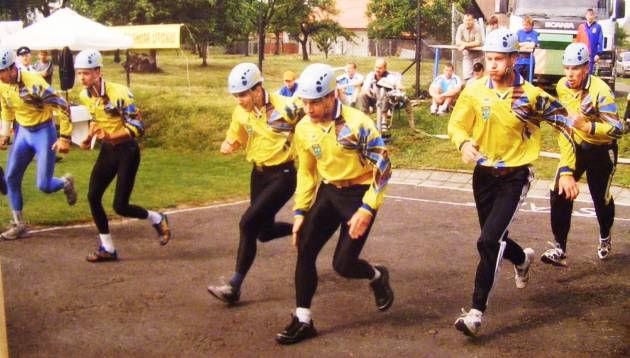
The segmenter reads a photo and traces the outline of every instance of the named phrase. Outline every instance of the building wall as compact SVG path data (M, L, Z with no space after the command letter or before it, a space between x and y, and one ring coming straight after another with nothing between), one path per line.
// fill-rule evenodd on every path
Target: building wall
M368 36L366 30L358 30L354 31L355 37L352 41L348 41L343 38L339 38L337 42L334 47L333 53L336 55L347 56L369 56L368 49L368 45L369 41Z

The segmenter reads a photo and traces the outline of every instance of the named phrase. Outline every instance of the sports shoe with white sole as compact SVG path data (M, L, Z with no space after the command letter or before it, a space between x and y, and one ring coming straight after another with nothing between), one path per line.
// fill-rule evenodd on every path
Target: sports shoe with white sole
M543 263L550 264L555 266L566 267L567 265L565 252L555 243L548 242L551 246L552 244L552 248L545 251L541 256L541 260Z
M430 113L433 114L437 114L438 109L438 105L434 103L430 106Z
M482 312L476 309L471 309L467 312L462 307L462 313L459 318L455 321L454 325L456 329L462 332L466 335L472 337L476 337L481 327L481 325L483 314Z
M14 240L18 239L24 235L27 231L26 225L23 223L11 223L10 227L6 230L0 234L0 238L1 238L5 240Z
M236 288L229 284L226 284L218 286L208 286L208 291L211 295L220 300L230 305L235 303L239 301L240 297L240 290Z
M608 237L604 239L600 238L599 243L599 245L597 251L598 258L601 260L608 258L612 250L612 240L611 236L608 236Z
M520 289L525 288L529 281L529 273L530 267L532 263L534 255L534 250L530 248L523 249L525 256L525 260L523 264L514 266L515 272L515 279L516 287Z
M169 224L167 215L163 213L160 213L161 217L161 220L158 224L154 224L153 226L157 233L160 240L160 245L164 246L169 242L172 237L172 233Z

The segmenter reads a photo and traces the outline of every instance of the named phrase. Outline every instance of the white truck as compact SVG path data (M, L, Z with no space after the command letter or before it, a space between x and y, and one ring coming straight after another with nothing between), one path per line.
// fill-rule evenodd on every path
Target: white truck
M539 34L539 46L534 52L536 66L535 68L533 82L538 85L548 88L554 86L558 79L563 76L562 57L563 51L569 43L573 42L577 34L579 25L585 22L585 14L587 9L593 9L598 13L597 21L602 28L604 38L603 51L600 55L600 59L596 67L595 74L605 81L614 89L615 81L615 75L614 70L616 54L615 34L616 30L616 19L625 17L625 0L496 0L495 11L500 14L506 14L509 18L509 29L515 32L523 27L523 18L528 15L534 19L534 28Z

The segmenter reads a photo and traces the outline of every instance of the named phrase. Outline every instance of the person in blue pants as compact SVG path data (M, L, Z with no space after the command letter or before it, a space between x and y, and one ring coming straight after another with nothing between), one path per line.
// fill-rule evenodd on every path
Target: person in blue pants
M37 160L37 187L41 192L52 193L62 190L66 196L68 204L74 205L77 199L73 177L69 174L60 178L54 177L55 152L68 153L72 128L69 116L69 107L65 100L56 94L54 90L39 74L18 69L15 63L13 51L9 49L0 49L0 100L2 124L0 128L0 143L4 144L8 142L9 130L13 123L15 132L14 143L9 154L6 175L9 202L12 210L13 222L7 230L0 234L0 238L7 240L18 239L26 233L26 226L22 215L23 201L21 186L25 171L35 157ZM61 125L61 137L57 138L56 129L53 120L53 112L59 117Z

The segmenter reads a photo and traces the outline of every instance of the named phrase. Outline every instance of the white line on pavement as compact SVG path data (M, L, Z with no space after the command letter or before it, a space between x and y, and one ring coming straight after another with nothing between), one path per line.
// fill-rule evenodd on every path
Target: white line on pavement
M402 200L416 201L420 202L429 203L449 205L454 206L458 206L473 207L476 205L473 203L461 203L437 200L426 199L406 197L402 196L390 195L386 195L387 198ZM549 214L549 208L542 207L538 207L532 203L525 202L518 211L526 212L544 214ZM582 217L596 219L595 214L593 210L574 210L572 216L577 217ZM625 218L615 217L615 220L624 221L630 221L630 218ZM530 206L528 208L522 208Z
M430 188L434 189L438 189L459 191L468 192L472 192L472 188L461 188L447 187L438 185L426 184L417 184L403 183L394 181L390 181L390 184L401 185L413 186ZM544 196L528 194L526 198L538 199L549 200L549 196ZM574 202L587 203L593 204L591 200L576 199ZM615 202L615 206L626 206L630 207L630 204L622 203Z
M224 207L237 205L249 202L249 200L241 200L241 201L198 207L177 209L170 211L165 211L164 213L169 215L202 210L208 209L212 209ZM66 226L58 226L39 229L31 230L27 231L30 233L40 233L60 230L63 229L67 229L84 228L93 226L93 223L85 223L87 224L82 224ZM111 224L125 224L133 221L137 221L140 219L123 219L121 220L115 221Z

